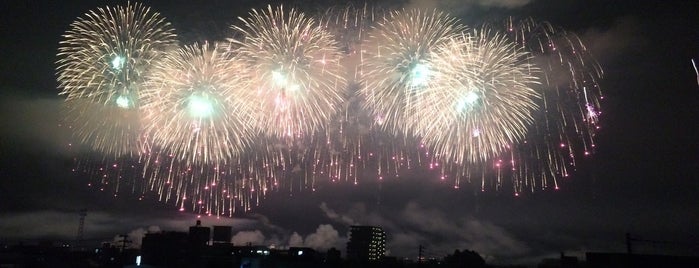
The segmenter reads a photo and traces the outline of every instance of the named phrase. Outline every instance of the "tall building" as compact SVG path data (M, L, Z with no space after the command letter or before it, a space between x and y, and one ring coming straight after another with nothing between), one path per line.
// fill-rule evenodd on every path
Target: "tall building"
M355 261L379 261L385 254L386 234L381 227L371 226L350 226L350 237L347 246L347 259Z

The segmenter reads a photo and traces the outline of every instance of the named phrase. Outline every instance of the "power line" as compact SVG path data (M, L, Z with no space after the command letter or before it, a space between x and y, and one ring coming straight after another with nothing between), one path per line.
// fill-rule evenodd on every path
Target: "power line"
M663 244L664 245L671 245L689 247L695 247L699 246L699 243L694 243L675 241L663 240L659 240L645 239L638 237L633 237L630 233L626 233L626 238L627 254L633 254L634 252L633 246L634 242L638 242L650 244L655 245Z

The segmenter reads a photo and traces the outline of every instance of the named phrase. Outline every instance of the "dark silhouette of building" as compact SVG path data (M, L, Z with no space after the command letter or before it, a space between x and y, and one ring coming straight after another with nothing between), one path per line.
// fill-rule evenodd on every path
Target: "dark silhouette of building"
M350 226L350 237L347 246L347 259L353 261L366 262L379 261L385 254L386 234L381 227L371 226Z
M639 254L617 253L600 253L590 252L586 254L587 267L596 268L613 268L648 267L662 267L685 268L692 268L699 267L699 257L693 256L679 256L659 255Z
M213 229L213 234L212 243L229 243L231 242L232 234L232 227L230 226L214 226Z
M201 225L201 221L197 220L195 226L190 226L188 235L190 259L189 262L192 267L197 267L202 266L202 257L207 249L211 235L211 230L209 227L205 227Z
M478 253L474 251L467 250L459 251L458 249L451 255L447 255L444 259L444 267L471 267L475 268L482 267L486 267L485 261Z
M211 234L211 230L209 227L205 227L201 225L201 221L197 220L195 226L191 226L189 229L189 237L191 245L205 246L207 245L210 239Z
M232 243L215 242L205 250L200 259L199 264L203 264L199 267L208 267L212 268L219 267L240 267L240 265L236 263L236 257L232 254L235 248Z
M234 265L229 267L253 268L264 267L278 267L272 261L272 252L268 247L264 246L255 246L249 245L247 246L233 246L231 252L229 253L234 259Z
M314 249L306 247L290 247L284 255L284 251L273 251L273 256L275 256L275 267L304 268L308 268L319 267L322 262L322 258Z
M564 252L560 252L560 259L552 258L546 258L541 260L537 267L540 268L576 268L581 267L579 263L578 258L573 256L566 256Z
M71 251L69 245L55 245L43 242L38 245L24 245L6 246L0 245L0 267L54 267L58 268L79 267L88 267L89 263L96 258L94 252L84 251Z
M340 250L337 249L333 247L328 250L325 257L325 263L334 267L337 267L342 261L341 254Z
M173 232L147 233L142 240L141 250L142 258L142 263L159 267L184 267L187 263L189 253L187 250L189 246L189 238L187 233L183 232Z

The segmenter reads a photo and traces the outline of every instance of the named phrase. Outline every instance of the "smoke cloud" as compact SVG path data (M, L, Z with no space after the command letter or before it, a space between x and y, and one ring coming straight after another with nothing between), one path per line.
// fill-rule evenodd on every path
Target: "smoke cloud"
M325 250L329 249L333 247L337 247L338 242L340 241L340 237L338 231L334 229L332 225L326 224L320 224L317 229L315 233L309 234L304 241L304 246L316 249L317 250Z
M249 244L254 245L265 245L266 243L265 237L260 230L255 230L253 231L241 231L235 234L232 238L231 242L235 245L245 245Z

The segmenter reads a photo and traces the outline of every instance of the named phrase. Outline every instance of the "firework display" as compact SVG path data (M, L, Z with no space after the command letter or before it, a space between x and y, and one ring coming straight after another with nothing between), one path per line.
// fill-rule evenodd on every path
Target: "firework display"
M95 103L127 110L134 110L134 112L122 112L109 108L97 108L99 114L109 114L106 118L122 117L128 114L129 118L137 117L139 103L138 92L145 74L152 63L177 44L173 28L159 14L140 4L130 4L126 6L107 7L88 12L72 24L60 44L58 55L57 78L61 92L59 94L65 96L67 101L76 101L67 109L72 110L82 108L88 109L69 113L85 117L93 117L95 106L86 103ZM88 140L95 150L114 155L129 152L136 140L131 139L131 135L106 134L106 130L100 135L94 131L104 127L85 125L76 130L86 132L78 134L82 140ZM128 125L126 129L118 129L123 125L120 121L111 126L104 126L119 133L132 132L138 127L137 123ZM99 121L92 118L83 122ZM123 136L127 140L119 140Z
M433 76L429 84L413 94L414 98L406 108L406 125L442 158L448 162L461 163L476 163L491 159L498 155L510 145L521 141L533 121L533 115L538 109L535 101L539 98L539 93L532 88L537 83L534 75L537 69L527 62L528 54L500 35L490 33L484 30L471 32L450 40L443 46L438 48L427 63L432 68Z
M243 26L233 25L233 29L240 33L240 38L230 40L237 45L236 52L242 60L246 61L254 76L252 90L255 90L261 103L260 108L265 111L258 120L262 130L272 136L282 137L287 136L309 135L325 126L342 105L346 88L342 67L339 63L341 52L332 35L328 32L315 20L293 9L286 12L282 6L275 8L268 6L266 11L253 10L250 14L250 18L240 18Z
M155 64L147 78L140 93L141 107L144 119L148 123L144 131L154 144L169 154L188 163L224 163L240 154L255 133L251 126L257 110L254 104L255 97L252 91L248 89L251 76L247 74L245 66L223 48L216 44L205 43L200 45L185 46L179 50L168 54L160 61Z
M429 65L430 58L436 48L452 38L456 37L465 27L461 25L453 18L444 13L436 11L408 10L391 12L378 22L367 42L375 48L367 50L363 63L364 73L360 77L363 87L358 91L365 102L365 108L372 111L377 124L382 125L384 129L397 135L406 134L405 128L407 121L404 107L409 105L421 89L432 83L433 67Z
M60 93L65 98L66 124L74 133L73 138L104 155L100 163L80 159L74 172L93 178L89 185L113 186L115 192L128 190L143 197L153 193L162 202L174 202L181 210L206 215L233 215L237 209L249 210L270 192L314 191L329 183L359 183L384 180L425 171L459 189L464 181L484 190L522 192L559 188L559 179L568 176L578 157L593 153L601 113L600 68L577 36L544 22L507 20L503 27L489 25L467 27L446 13L435 10L380 11L370 6L331 8L313 18L298 10L280 6L254 10L231 27L234 33L225 41L178 46L172 28L160 16L139 4L94 10L72 24L59 45L57 75Z
M139 4L102 8L85 14L85 18L79 18L64 35L64 40L60 42L58 66L58 78L61 95L65 95L68 100L84 98L93 102L129 108L137 105L137 88L150 64L170 48L176 45L176 38L173 28L157 13L151 12L150 9Z

